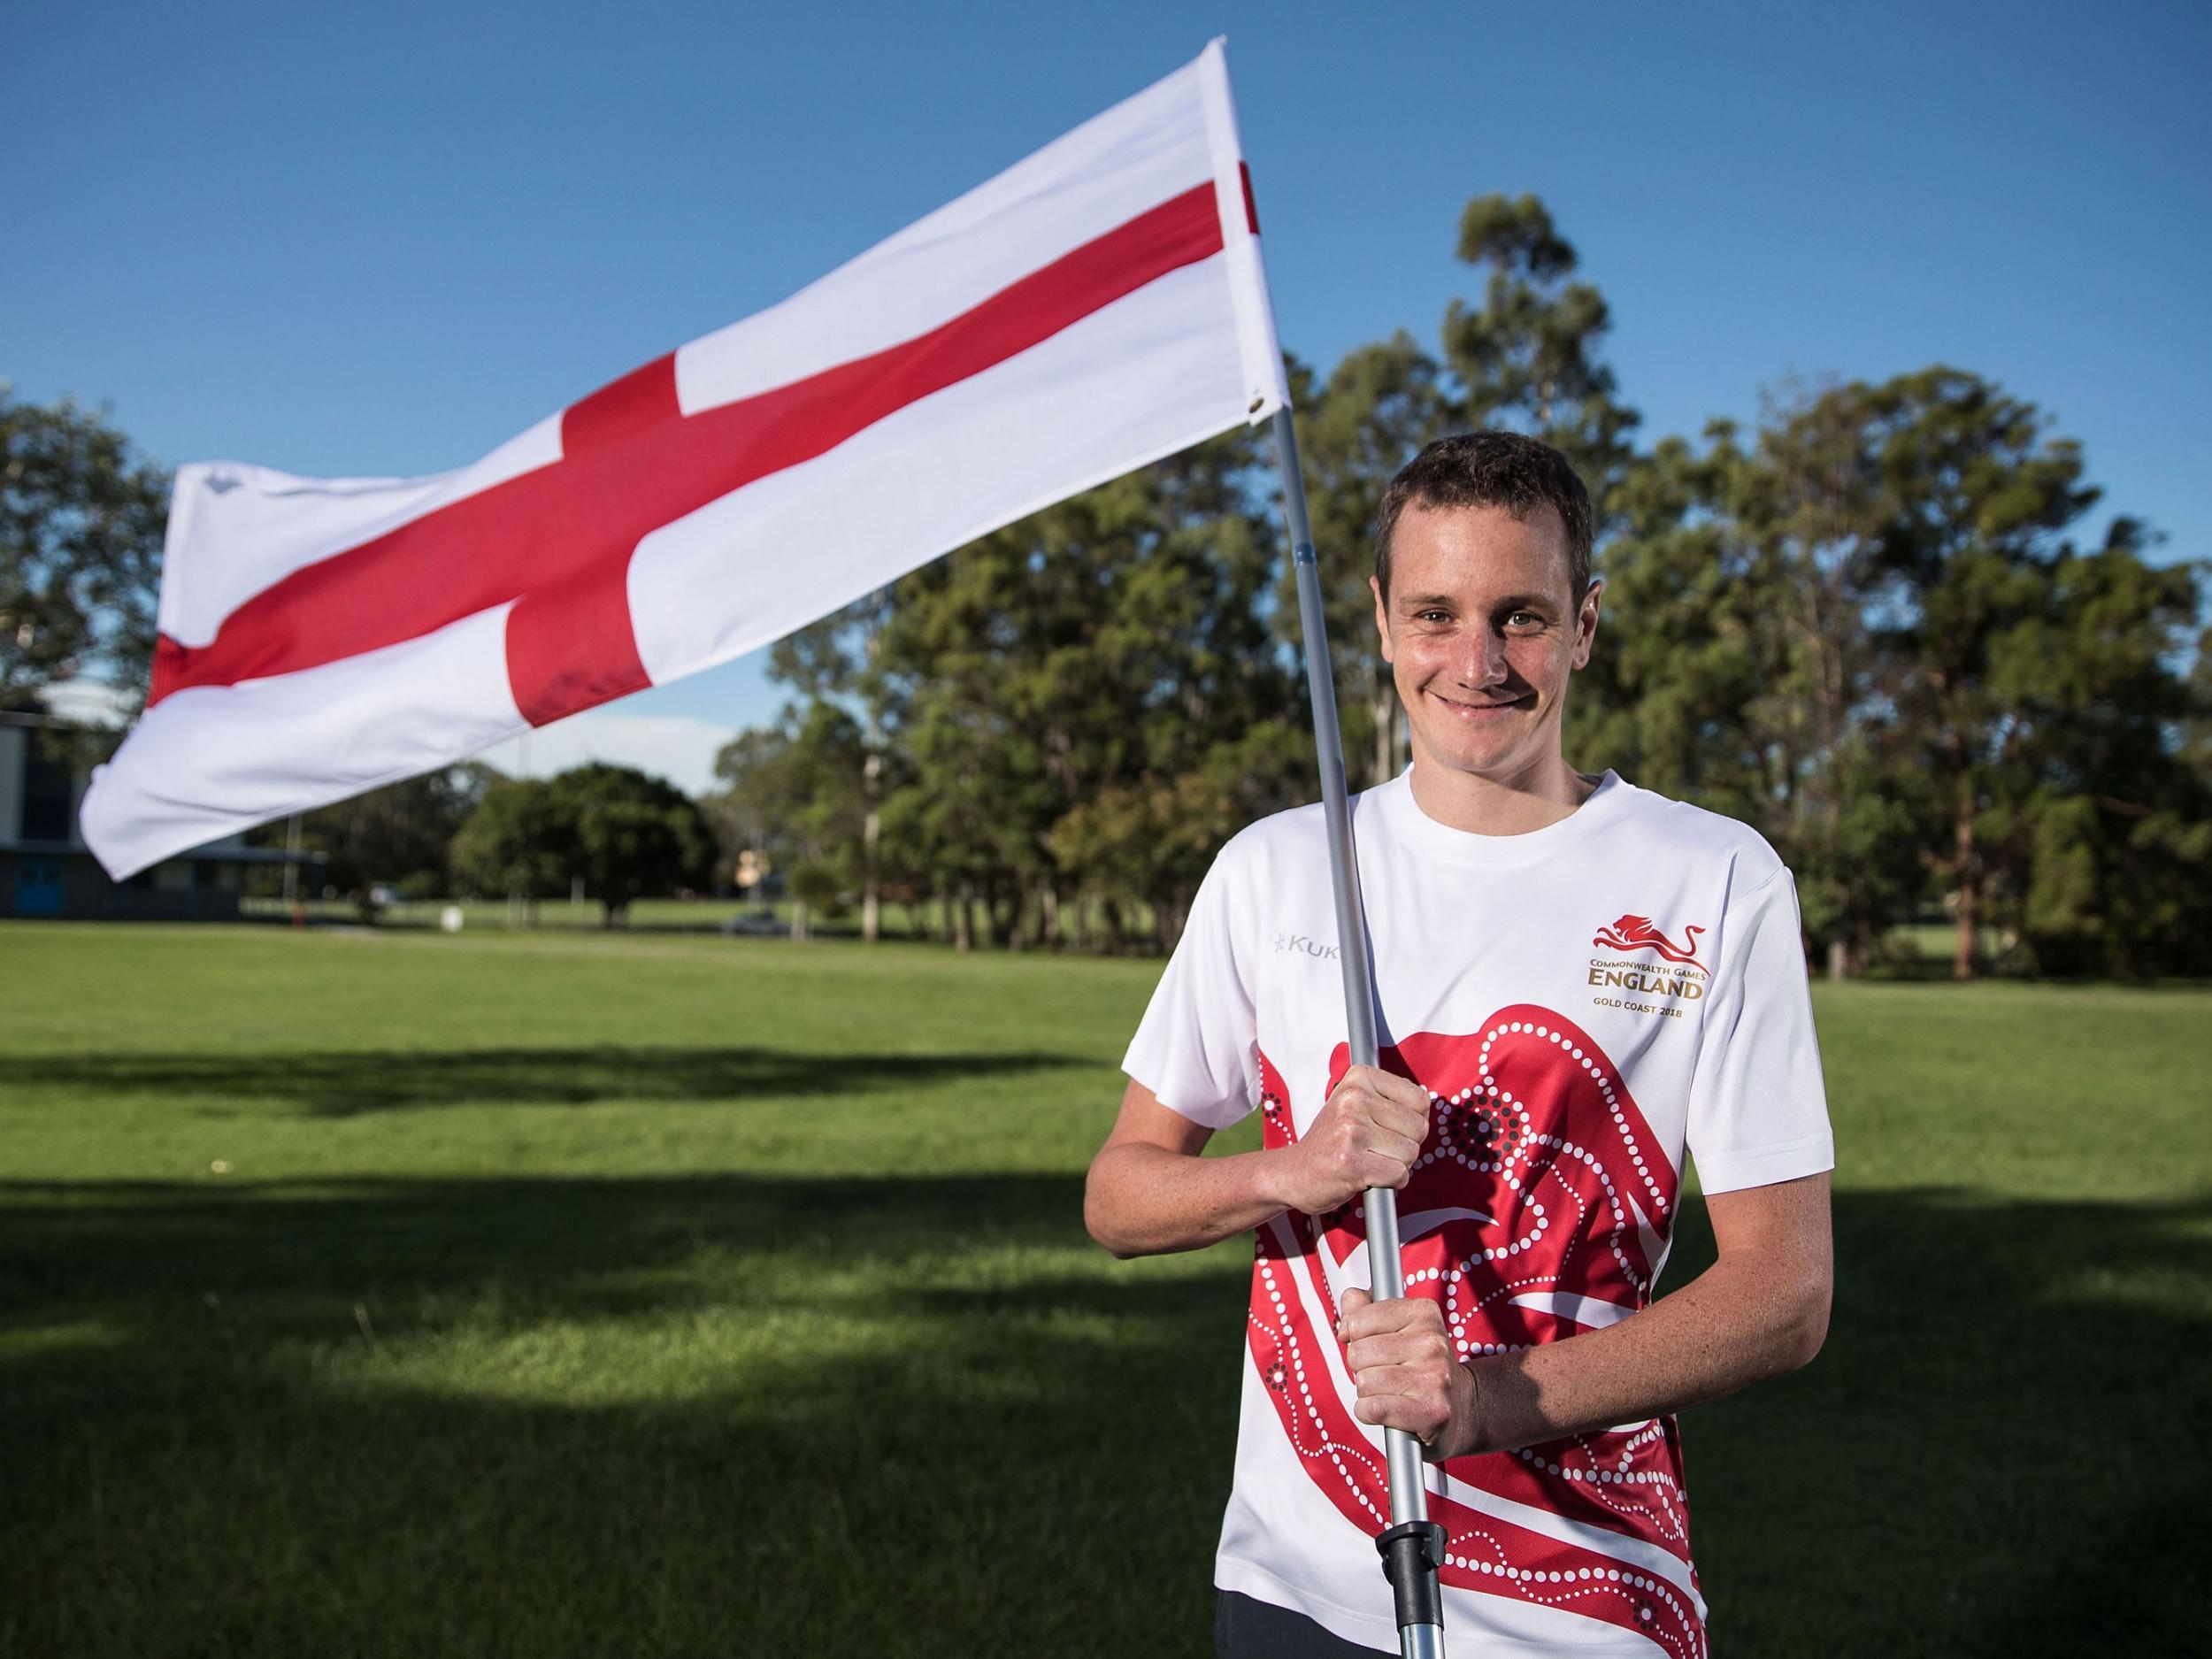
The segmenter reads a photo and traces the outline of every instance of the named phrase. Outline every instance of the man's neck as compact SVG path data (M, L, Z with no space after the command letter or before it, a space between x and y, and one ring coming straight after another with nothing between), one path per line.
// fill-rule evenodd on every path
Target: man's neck
M1417 755L1410 779L1415 801L1425 816L1451 828L1485 835L1516 835L1541 829L1574 813L1594 789L1598 780L1573 771L1556 753L1525 774L1506 779L1492 778L1450 768Z

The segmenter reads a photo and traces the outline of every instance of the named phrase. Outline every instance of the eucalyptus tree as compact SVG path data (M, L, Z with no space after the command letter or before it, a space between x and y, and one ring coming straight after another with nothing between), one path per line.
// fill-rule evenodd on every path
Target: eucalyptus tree
M1271 629L1268 599L1281 551L1255 479L1262 454L1253 435L1240 432L1183 452L1013 525L902 580L891 592L869 672L904 773L884 802L885 839L904 838L943 879L958 928L1013 943L1058 934L1063 901L1083 897L1104 906L1110 929L1134 930L1138 909L1171 921L1201 873L1179 840L1151 833L1113 803L1192 778L1220 777L1207 757L1259 726L1302 723L1292 661ZM1287 780L1270 772L1259 793L1278 805L1290 798Z
M1461 217L1456 256L1486 278L1479 303L1454 300L1441 326L1445 360L1457 380L1456 419L1464 426L1509 426L1549 442L1569 456L1589 486L1603 528L1609 518L1612 494L1632 457L1631 437L1640 418L1618 398L1617 380L1603 353L1612 324L1609 305L1595 285L1578 280L1579 257L1539 197L1487 195L1470 201Z
M2041 411L1975 374L1940 365L1852 390L1862 446L1881 495L1880 559L1892 587L1871 626L1887 664L1886 693L1914 764L1939 793L1942 829L1932 860L1949 893L1956 929L1953 974L1971 978L1991 897L2018 899L2032 881L2018 823L2039 792L2080 793L2049 767L2054 741L2090 717L2113 690L2114 647L2154 621L2139 605L2124 615L2066 603L2065 587L2110 576L2112 565L2085 572L2066 533L2096 502L2077 442L2052 435ZM2095 557L2133 557L2124 535Z

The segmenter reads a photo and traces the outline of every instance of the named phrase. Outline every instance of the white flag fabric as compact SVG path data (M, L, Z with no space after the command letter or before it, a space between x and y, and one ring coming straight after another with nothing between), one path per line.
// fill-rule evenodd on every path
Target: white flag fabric
M112 761L96 771L80 814L88 845L117 879L207 841L458 760L517 732L711 666L775 640L947 551L1036 510L1283 406L1286 395L1222 48L1217 39L1194 61L774 307L647 364L458 471L425 478L318 480L224 461L180 467L171 503L150 705Z

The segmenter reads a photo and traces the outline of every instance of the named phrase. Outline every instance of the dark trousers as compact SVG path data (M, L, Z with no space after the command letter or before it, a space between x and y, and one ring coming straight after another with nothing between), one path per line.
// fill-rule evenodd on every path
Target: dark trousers
M1370 1659L1379 1650L1345 1640L1302 1615L1230 1591L1217 1591L1215 1639L1217 1659Z

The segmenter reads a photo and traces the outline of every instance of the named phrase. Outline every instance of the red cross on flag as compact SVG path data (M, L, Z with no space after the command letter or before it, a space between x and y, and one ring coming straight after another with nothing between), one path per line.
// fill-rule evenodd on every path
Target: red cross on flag
M222 461L180 467L172 500L149 706L111 763L96 771L80 814L88 845L117 879L206 841L456 761L522 730L727 661L803 626L950 549L1050 503L1281 407L1286 396L1221 42L1192 63L777 305L636 369L460 470L424 478L318 480Z

